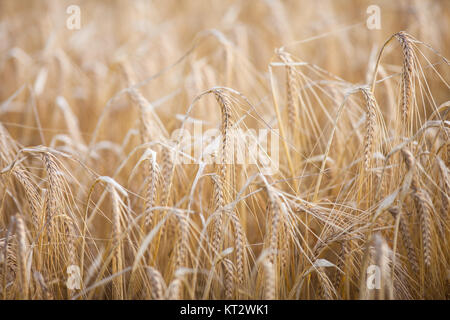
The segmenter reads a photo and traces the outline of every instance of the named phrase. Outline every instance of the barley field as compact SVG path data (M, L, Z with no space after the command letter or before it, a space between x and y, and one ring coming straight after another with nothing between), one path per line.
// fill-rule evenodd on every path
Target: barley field
M0 299L341 299L448 299L450 295L449 143L450 79L450 4L448 0L384 1L280 1L176 0L160 1L62 1L0 0Z

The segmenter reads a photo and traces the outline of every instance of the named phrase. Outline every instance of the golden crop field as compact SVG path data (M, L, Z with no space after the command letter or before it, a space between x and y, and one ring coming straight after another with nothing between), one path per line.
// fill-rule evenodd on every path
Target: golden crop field
M281 1L175 0L160 1L0 0L0 299L242 299L345 299L448 299L450 294L449 145L450 123L450 40L450 2L446 0Z

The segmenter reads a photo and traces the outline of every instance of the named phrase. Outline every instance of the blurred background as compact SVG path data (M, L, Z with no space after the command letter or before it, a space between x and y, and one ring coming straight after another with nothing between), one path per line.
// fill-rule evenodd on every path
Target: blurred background
M56 95L64 96L80 120L82 131L87 134L92 131L96 119L108 99L126 85L115 66L116 61L126 59L135 75L135 81L140 81L173 64L197 44L195 49L183 63L142 88L146 97L152 101L176 95L176 104L187 104L198 92L217 85L227 85L259 100L264 96L261 92L267 84L267 67L274 55L275 49L282 46L299 59L313 63L349 82L367 83L371 62L386 39L394 33L403 30L430 45L447 58L450 54L448 31L449 27L450 2L446 0L364 1L275 1L137 1L116 0L110 1L0 0L0 102L4 101L25 84L34 85L39 78L46 96L38 100L41 107L51 113ZM380 29L369 30L366 25L369 15L366 8L374 4L380 8ZM65 11L71 4L80 7L80 29L68 30L66 21L72 16ZM169 123L178 107L168 101L158 111L159 116ZM437 100L448 98L448 91L436 90ZM401 62L401 55L395 54L386 57L387 61ZM233 51L233 61L225 62L228 49ZM400 72L399 64L392 67L389 72ZM54 126L56 122L51 121L44 126ZM15 99L15 104L21 104L21 99ZM90 118L84 119L87 110ZM387 51L396 50L396 45Z

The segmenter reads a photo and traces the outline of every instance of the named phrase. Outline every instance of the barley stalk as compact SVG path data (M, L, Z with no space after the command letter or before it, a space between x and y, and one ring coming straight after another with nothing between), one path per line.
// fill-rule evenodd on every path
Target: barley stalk
M113 249L112 266L112 273L114 274L118 273L123 269L122 262L122 256L121 233L121 213L119 201L119 197L116 190L112 186L108 186L111 197L112 205L112 245ZM117 300L123 300L123 288L122 275L118 275L113 280L113 298Z
M450 182L449 173L448 169L443 160L438 157L436 157L436 159L438 163L439 170L441 177L441 216L443 228L444 230L447 220L449 208L449 204Z

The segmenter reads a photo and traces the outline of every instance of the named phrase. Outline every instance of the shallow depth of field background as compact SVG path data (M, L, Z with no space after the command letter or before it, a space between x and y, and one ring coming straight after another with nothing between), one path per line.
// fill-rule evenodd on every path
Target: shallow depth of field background
M0 299L446 299L450 293L449 210L449 112L450 2L445 1L102 1L0 1ZM176 164L173 160L178 141L171 133L182 127L190 130L201 121L204 130L216 128L225 133L230 128L279 130L279 171L267 176L254 164ZM69 30L66 25L69 5L80 6L81 29ZM366 24L370 4L380 7L381 30L369 30ZM367 288L367 267L378 266L379 290ZM373 84L376 61L384 43L401 30L384 48ZM68 267L76 266L75 279Z

